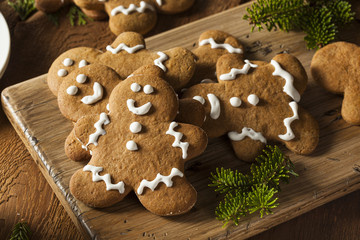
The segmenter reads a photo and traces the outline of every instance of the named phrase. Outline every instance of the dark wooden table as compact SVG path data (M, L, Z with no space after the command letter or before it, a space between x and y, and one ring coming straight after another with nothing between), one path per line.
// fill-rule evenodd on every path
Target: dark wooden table
M0 239L8 239L13 225L20 221L27 221L33 233L33 239L83 239L36 165L17 134L1 110L0 118ZM11 35L11 56L8 68L0 82L0 91L6 87L37 76L46 73L52 61L61 53L68 49L79 46L85 46L105 49L106 45L114 40L115 36L109 31L107 22L91 22L85 26L71 27L66 16L68 9L63 9L60 13L59 26L54 25L45 14L38 12L24 22L20 22L14 11L7 5L6 1L0 0L0 9L8 23ZM360 190L343 197L251 238L255 240L266 239L360 239ZM215 0L197 0L192 9L185 13L170 16L160 15L156 26L146 37L156 34L236 6L244 1L238 0L219 1ZM353 3L359 20L360 4L354 0ZM360 30L360 22L354 24Z

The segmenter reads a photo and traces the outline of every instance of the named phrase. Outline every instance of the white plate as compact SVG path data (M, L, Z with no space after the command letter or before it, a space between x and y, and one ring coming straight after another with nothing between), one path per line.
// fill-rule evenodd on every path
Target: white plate
M8 63L10 54L10 36L8 26L5 19L1 13L0 14L0 79L4 73Z

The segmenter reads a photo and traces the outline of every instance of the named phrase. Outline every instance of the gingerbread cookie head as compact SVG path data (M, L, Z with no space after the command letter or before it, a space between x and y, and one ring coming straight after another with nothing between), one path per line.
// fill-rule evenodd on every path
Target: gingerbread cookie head
M354 44L345 42L337 42L328 45L317 51L314 56L311 63L311 73L315 81L327 90L334 93L340 94L344 94L344 98L342 104L341 114L345 121L352 124L360 125L360 96L359 98L360 90L360 47Z
M182 12L187 10L188 9L194 4L195 0L152 0L154 5L156 6L159 12L167 14L174 14Z
M121 80L118 74L110 68L99 64L91 64L73 71L69 75L65 76L60 86L58 93L58 103L61 113L67 118L75 122L81 117L85 115L104 112L109 100L110 93Z
M193 125L174 122L178 106L177 98L170 85L157 76L134 75L118 84L113 91L110 97L110 114L102 113L97 116L88 116L80 119L75 126L75 134L92 152L92 157L89 163L82 169L77 171L71 178L70 189L74 196L88 205L98 207L105 207L120 201L133 189L142 203L149 211L159 215L177 215L188 211L196 202L196 192L184 175L184 162L200 154L206 148L207 138L203 130Z
M197 58L196 66L196 70L191 82L192 85L198 83L202 81L216 80L216 62L222 55L231 53L232 54L237 54L242 56L244 51L242 45L236 38L229 34L221 31L215 30L210 30L201 34L199 38L198 47L193 52Z
M288 148L296 153L303 154L311 153L316 147L319 135L317 122L304 110L298 104L301 95L306 88L307 76L300 62L293 56L286 54L282 54L274 57L270 63L256 61L242 60L241 56L233 55L225 55L220 58L217 64L218 83L198 84L188 89L184 94L184 98L193 98L203 103L207 114L203 127L210 137L216 137L227 134L231 141L236 154L240 159L249 161L255 158L268 141L274 141L283 142Z

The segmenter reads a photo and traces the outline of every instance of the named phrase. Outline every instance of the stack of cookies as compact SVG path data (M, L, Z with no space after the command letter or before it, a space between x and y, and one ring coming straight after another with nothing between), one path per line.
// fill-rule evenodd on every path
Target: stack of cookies
M48 75L48 84L50 89L58 98L59 109L64 116L74 122L74 127L65 142L65 151L68 157L75 161L88 161L84 168L75 172L70 181L70 192L79 200L92 207L106 207L121 201L129 192L134 191L145 208L158 215L166 216L182 214L190 210L196 202L196 191L186 179L184 173L184 163L202 153L206 149L208 138L218 137L227 134L237 157L242 160L252 161L269 142L281 142L290 150L298 154L308 154L315 150L319 137L319 129L316 120L298 104L307 84L307 75L301 63L293 56L286 54L276 55L270 63L245 59L242 46L235 37L220 31L207 31L200 36L199 45L193 52L179 47L163 51L151 51L146 48L143 37L139 34L132 32L121 33L114 42L106 48L106 52L84 47L72 49L62 54L53 62Z

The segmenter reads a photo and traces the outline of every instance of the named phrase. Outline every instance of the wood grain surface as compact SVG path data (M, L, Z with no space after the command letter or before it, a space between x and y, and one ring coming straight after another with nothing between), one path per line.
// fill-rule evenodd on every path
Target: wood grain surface
M75 227L43 177L23 144L3 114L1 112L0 120L0 239L6 239L15 223L21 220L28 221L34 234L33 239L83 239ZM67 49L78 46L87 46L103 48L115 38L108 29L106 22L92 22L86 26L71 28L67 22L65 9L61 15L59 27L55 27L42 13L37 13L25 22L19 22L15 14L7 5L5 1L0 1L0 10L7 20L10 27L12 42L12 52L9 67L0 83L0 89L46 72L50 64L56 56ZM360 193L358 191L351 194L276 227L251 239L358 239L360 221L359 217L360 207ZM186 13L173 16L160 16L160 20L157 26L148 36L158 33L211 14L236 6L241 1L224 1L198 0L193 9ZM360 44L359 23L355 23L342 33L341 38ZM144 236L151 239L155 236Z

